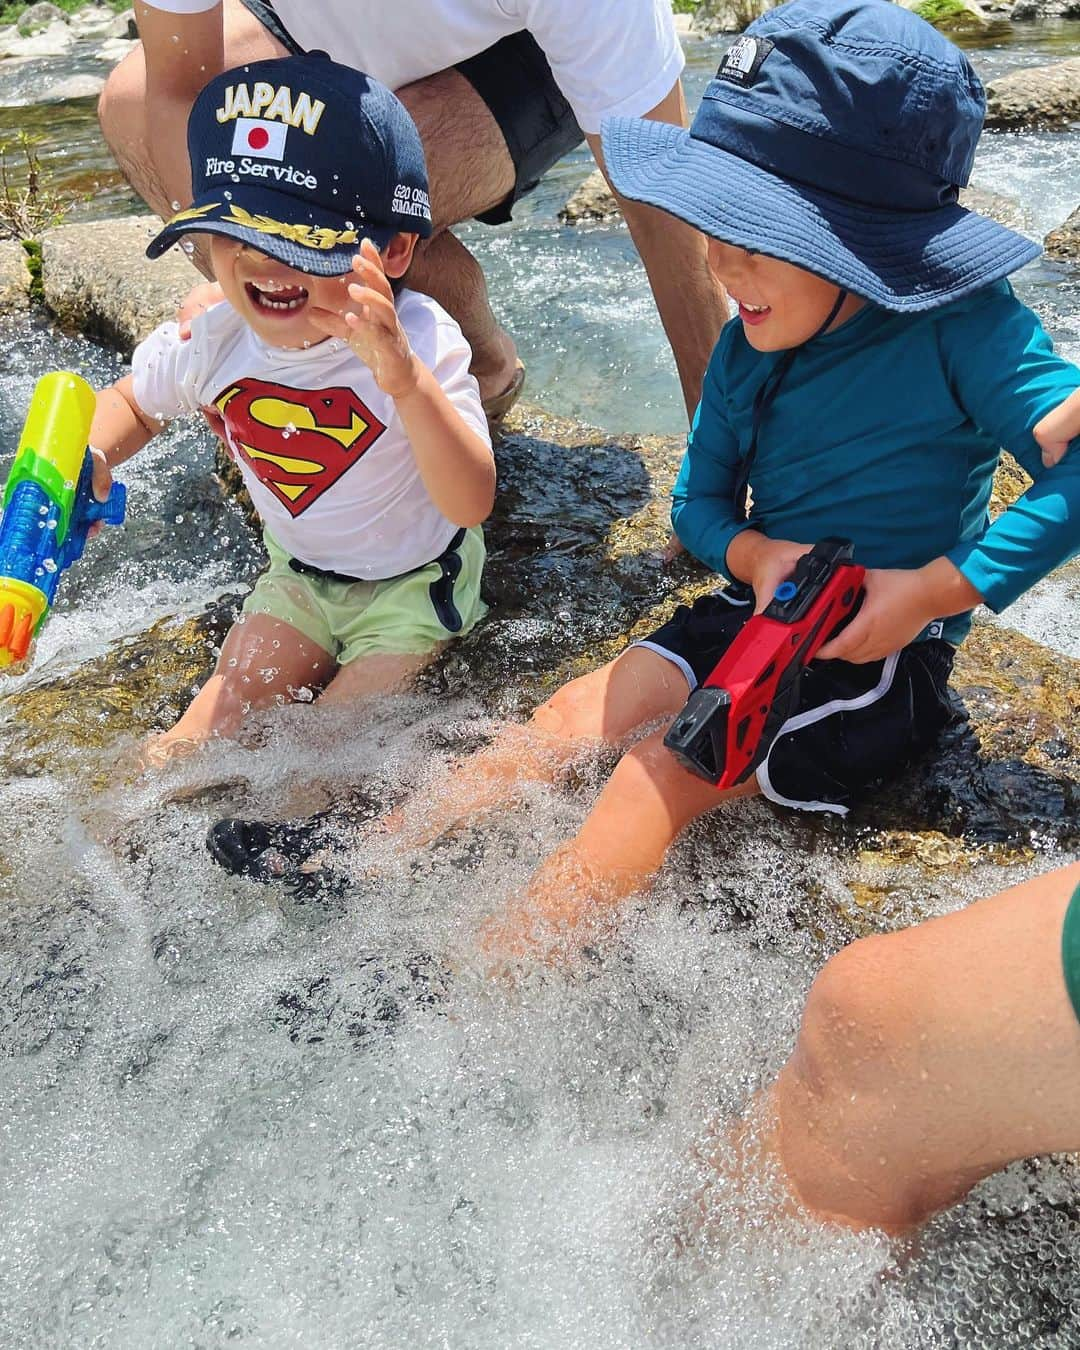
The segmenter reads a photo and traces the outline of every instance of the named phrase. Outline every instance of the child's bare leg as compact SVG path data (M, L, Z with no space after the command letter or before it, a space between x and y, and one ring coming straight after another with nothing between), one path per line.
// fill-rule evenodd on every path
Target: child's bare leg
M489 952L509 953L574 938L583 928L606 919L629 896L646 888L659 870L672 844L689 822L724 802L758 793L756 779L723 792L683 768L663 744L663 731L647 737L623 756L577 836L552 854L537 870L523 896L490 927L485 945Z
M811 989L796 1050L769 1095L777 1119L775 1145L791 1188L806 1207L843 1224L901 1232L960 1199L976 1182L1017 1158L1080 1149L1080 1025L1064 984L1061 947L1063 919L1073 890L1080 881L1080 865L1073 865L902 933L860 940L829 961Z
M401 654L379 653L357 658L338 669L320 697L316 706L323 708L334 708L368 698L407 690L421 670L434 660L437 650L422 654Z
M506 727L488 747L460 763L418 801L389 817L388 828L400 831L409 844L425 844L467 819L516 802L525 784L555 781L587 742L617 744L638 728L662 717L674 717L683 707L689 694L685 678L673 664L646 648L632 648L604 666L565 685L536 710L526 725Z
M293 700L297 688L321 688L335 668L335 658L292 626L265 614L256 613L243 615L228 632L214 673L200 690L174 728L148 741L144 756L150 764L161 764L177 753L187 752L215 736L235 737L247 712Z

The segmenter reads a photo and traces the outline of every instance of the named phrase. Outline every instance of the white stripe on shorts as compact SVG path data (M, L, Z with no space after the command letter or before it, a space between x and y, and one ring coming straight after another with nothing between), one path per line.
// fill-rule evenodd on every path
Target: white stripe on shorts
M638 640L631 644L631 648L638 647L650 650L676 666L684 676L692 693L696 690L698 682L693 670L683 657L649 640Z
M798 801L783 796L772 784L769 773L769 763L773 749L781 737L816 723L836 713L857 710L871 706L885 696L892 686L900 654L896 652L886 658L878 684L872 689L854 698L833 700L814 708L798 713L783 724L765 759L755 772L762 794L775 803L800 810L829 812L845 816L848 812L848 807L835 803L816 801Z

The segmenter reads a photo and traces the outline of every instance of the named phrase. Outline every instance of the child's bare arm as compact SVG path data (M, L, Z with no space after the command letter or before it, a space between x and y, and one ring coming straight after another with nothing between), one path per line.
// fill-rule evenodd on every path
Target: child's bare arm
M495 486L494 460L489 444L463 420L429 369L415 356L397 317L393 294L374 245L366 239L353 263L357 281L348 287L349 303L340 315L327 310L312 311L311 318L329 334L345 339L371 371L381 390L394 400L429 495L442 514L459 526L471 527L484 521L493 507Z
M1080 436L1080 390L1075 390L1073 394L1036 424L1033 430L1034 437L1041 449L1043 466L1050 469L1063 458L1070 442Z
M129 376L106 389L99 392L90 434L91 446L103 452L105 463L111 468L126 461L145 446L162 428L162 424L154 420L139 407L135 399L133 379Z

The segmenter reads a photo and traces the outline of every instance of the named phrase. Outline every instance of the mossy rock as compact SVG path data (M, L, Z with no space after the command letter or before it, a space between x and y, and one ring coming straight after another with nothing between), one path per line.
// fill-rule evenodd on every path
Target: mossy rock
M163 619L136 637L116 642L106 653L81 665L71 674L32 682L11 693L0 695L0 723L4 729L0 766L7 775L35 775L42 772L80 774L86 766L84 754L166 727L176 720L213 667L214 655L237 611L234 598L217 602L202 614L190 619Z

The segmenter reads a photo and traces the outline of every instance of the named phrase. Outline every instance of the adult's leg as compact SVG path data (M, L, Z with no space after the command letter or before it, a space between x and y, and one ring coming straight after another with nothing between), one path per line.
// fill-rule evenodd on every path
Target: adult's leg
M187 201L177 204L181 185L163 183L149 148L146 115L146 66L141 43L116 66L108 78L98 106L98 114L104 136L118 164L128 181L153 211L163 219L169 218ZM286 55L286 49L239 0L224 0L225 59L228 66Z
M143 756L150 764L161 764L178 753L190 751L215 736L236 736L246 714L293 700L297 688L320 688L334 671L335 663L333 656L290 625L263 613L248 613L235 623L226 637L216 668L173 729L150 740Z
M458 321L474 354L470 368L479 385L481 398L486 404L505 391L514 379L517 366L517 353L513 339L498 323L491 309L485 277L475 258L453 233L445 229L423 243L416 253L406 278L407 286L431 296Z
M1080 864L1038 878L902 933L860 940L829 961L811 989L796 1050L771 1092L779 1160L795 1194L807 1208L841 1223L903 1231L961 1198L975 1183L1013 1160L1042 1153L1080 1149L1080 1025L1065 987L1062 963L1062 925L1072 892L1080 881Z

